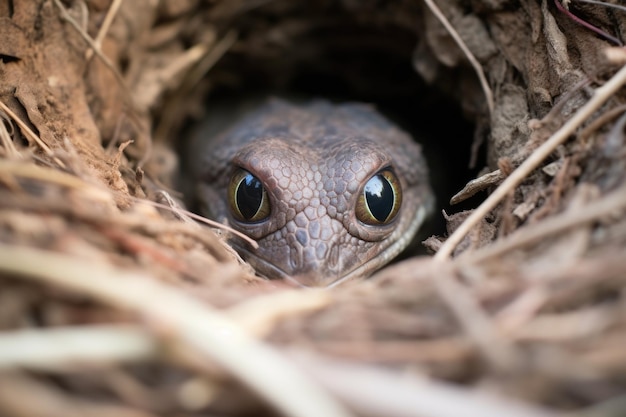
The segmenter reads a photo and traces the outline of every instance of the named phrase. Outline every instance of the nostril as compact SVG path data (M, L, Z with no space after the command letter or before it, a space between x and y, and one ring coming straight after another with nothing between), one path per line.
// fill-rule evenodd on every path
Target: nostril
M340 255L340 248L338 244L331 243L330 247L329 254L327 261L328 268L333 271L336 271L339 265Z
M293 271L297 270L301 268L303 264L303 255L302 246L296 245L290 245L289 250L289 261L291 270Z

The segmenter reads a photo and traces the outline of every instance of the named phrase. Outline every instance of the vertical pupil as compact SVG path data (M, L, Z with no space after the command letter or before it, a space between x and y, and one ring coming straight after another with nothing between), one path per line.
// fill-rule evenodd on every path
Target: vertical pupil
M252 219L258 211L261 206L263 195L263 187L260 181L256 177L249 173L242 179L242 180L237 188L236 195L236 199L237 205L242 216L247 220Z
M388 217L392 210L394 205L394 193L391 184L380 173L370 179L366 184L364 190L367 205L370 212L374 218L380 222L384 222Z

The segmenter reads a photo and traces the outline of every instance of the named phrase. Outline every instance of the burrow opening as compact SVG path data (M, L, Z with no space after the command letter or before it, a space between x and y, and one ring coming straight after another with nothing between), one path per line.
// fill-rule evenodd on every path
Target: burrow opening
M420 242L428 236L446 234L442 210L451 213L475 207L484 196L478 195L451 208L449 198L457 192L485 166L485 151L481 148L473 167L469 167L476 128L469 115L464 115L459 103L462 92L438 83L430 85L421 78L413 67L412 58L419 41L416 31L392 24L375 26L336 18L321 23L313 17L312 24L294 37L285 40L264 25L262 29L240 33L240 40L219 61L211 71L208 78L210 84L204 107L205 114L233 103L270 96L304 99L324 98L336 102L362 102L372 104L383 114L413 136L422 146L429 165L430 179L437 198L436 209L407 252L411 254L426 252ZM454 72L471 71L461 66L445 75L447 79L454 78ZM271 24L277 28L288 23L276 21ZM188 128L192 128L195 122L190 122Z

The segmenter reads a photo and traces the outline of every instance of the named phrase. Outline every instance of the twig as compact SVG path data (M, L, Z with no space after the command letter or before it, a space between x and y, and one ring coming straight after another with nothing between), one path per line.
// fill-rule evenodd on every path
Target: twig
M444 243L434 257L436 261L441 261L449 257L454 249L471 229L495 207L509 193L516 187L545 159L561 144L565 142L574 131L607 100L626 83L626 66L624 66L607 82L602 86L596 89L590 100L573 115L566 123L545 142L540 146L515 170L503 182L455 231Z
M486 416L544 417L555 416L546 411L517 403L512 400L503 401L487 394L474 392L431 381L406 379L406 375L381 370L370 365L356 365L336 362L307 354L303 355L293 355L298 365L318 379L336 395L357 410L367 410L367 416L426 417ZM20 368L48 371L71 371L75 366L87 363L97 366L108 363L152 360L167 352L160 349L159 340L139 326L118 325L114 326L98 326L35 330L25 330L0 333L0 368L4 371Z
M112 363L144 361L156 358L163 353L157 339L144 328L133 325L97 325L42 329L32 329L0 332L0 369L68 370L87 363L97 365ZM278 320L280 316L292 314L296 311L309 311L325 307L331 300L327 291L302 291L288 290L264 296L258 296L227 309L226 315L249 332L260 338L270 330L273 321Z
M287 416L298 417L341 417L350 415L345 410L316 385L286 362L275 350L251 337L238 326L217 311L174 288L169 287L146 275L119 269L107 264L96 264L79 260L74 257L30 248L0 245L0 272L70 289L94 297L99 300L137 313L152 323L159 323L163 328L163 332L176 337L177 341L212 357L246 385Z
M125 213L121 216L117 216L110 221L100 218L91 218L84 213L80 213L80 218L84 220L105 225L111 225L141 231L152 236L157 237L163 234L177 234L190 237L198 241L208 248L212 250L212 254L216 257L218 261L225 261L231 259L229 252L223 244L217 239L215 233L208 233L205 229L200 227L195 223L191 224L177 221L154 221L146 222L145 217L135 214ZM228 231L231 229L226 225L216 223L215 228L223 228Z
M19 159L21 156L20 152L17 149L11 137L12 133L7 128L7 122L12 127L11 131L14 131L13 125L11 123L10 119L2 112L0 112L0 144L6 151L5 157L9 156L8 159Z
M3 371L22 368L40 370L50 370L71 369L86 363L93 364L115 363L147 360L158 356L160 347L155 338L149 332L137 326L124 325L114 326L87 326L46 329L42 330L21 330L6 332L0 332L0 367Z
M176 209L164 204L149 200L142 199L135 197L130 198L137 203L145 204L175 213L178 212L182 212L187 216L211 227L224 230L240 238L248 244L254 249L258 249L259 246L257 242L248 236L226 225L183 209L177 208ZM128 197L125 194L124 197Z
M475 359L475 347L467 337L460 335L456 337L443 337L432 340L396 340L368 342L359 339L342 341L333 340L317 341L315 346L317 351L335 357L355 361L394 365L410 363L415 364L442 365L446 367L466 363Z
M507 305L494 315L495 324L500 330L504 334L508 336L518 328L530 321L545 304L550 292L544 286L536 285L528 288Z
M508 337L517 342L523 341L544 342L558 342L590 340L603 335L610 326L617 326L622 312L619 307L601 304L595 307L579 308L571 312L547 314L540 315L514 329L510 329Z
M188 98L190 93L207 73L223 56L233 45L237 39L237 33L234 31L230 31L215 44L189 73L180 87L177 96L168 102L156 127L154 136L158 139L165 139L174 124L174 118L178 117L178 113L174 109L181 107L181 101Z
M496 327L492 325L490 319L478 303L477 299L463 286L456 281L451 268L446 271L442 271L441 264L437 262L431 262L431 279L439 295L453 313L471 339L478 347L484 356L495 368L506 371L516 368L518 364L518 356L514 347L505 338L501 337Z
M463 189L453 196L450 200L451 205L457 204L471 197L477 193L491 186L493 186L504 179L505 175L498 169L468 182Z
M581 140L585 140L589 136L596 130L614 118L626 112L626 104L623 104L605 112L586 126L580 133L579 136Z
M188 92L192 90L210 70L234 44L238 37L238 33L232 30L225 34L223 38L218 41L210 51L199 62L196 67L192 69L186 78L182 87L183 91Z
M162 354L157 339L142 327L130 325L96 325L46 329L34 329L0 332L0 370L27 368L39 370L66 370L85 363L93 364L114 363L154 359ZM331 301L330 294L326 291L305 291L288 290L255 297L235 305L227 310L226 315L256 337L262 337L269 332L273 322L286 315L320 309Z
M22 177L55 184L80 191L100 201L107 202L112 202L112 195L117 195L123 198L129 198L126 194L99 188L73 175L56 170L35 165L31 163L4 160L0 160L0 172L5 172ZM211 227L221 229L233 234L245 241L254 249L258 248L258 243L246 235L224 224L217 222L187 211L183 210L186 215ZM180 222L163 224L159 231L181 232L194 236L198 236L198 230L193 230L193 226L187 223ZM157 226L153 224L146 225L144 218L140 221L129 216L121 216L117 221L124 222L127 226L141 227L150 230ZM135 203L148 205L166 210L176 210L171 207L154 201L133 197L129 197ZM91 216L89 220L96 220ZM47 210L53 208L48 206Z
M40 148L57 163L60 167L65 168L65 164L56 157L55 157L51 148L36 134L31 130L29 126L18 117L5 103L0 100L0 109L6 113L20 128L23 134L39 145Z
M572 20L582 26L594 32L604 38L619 46L623 46L623 43L619 39L615 37L575 15L570 11L564 7L560 0L553 0L558 10L567 16Z
M592 0L577 0L575 1L579 2L598 5L610 8L613 8L626 12L626 7L621 5L609 3L608 2Z
M622 187L614 191L610 194L598 200L576 210L569 210L557 216L552 216L542 221L523 228L493 244L477 250L470 254L463 254L457 259L460 264L467 263L480 264L492 258L501 256L511 251L545 239L551 235L564 232L574 227L594 222L605 216L609 216L619 210L626 208L626 188Z
M288 316L292 317L299 313L314 311L319 310L331 303L332 299L328 291L312 289L308 291L292 290L282 291L263 296L259 296L243 301L227 310L228 317L232 319L245 328L252 334L259 338L268 334L274 327L274 323L280 320L281 317Z
M0 191L0 208L16 210L31 213L43 213L47 215L53 214L68 217L100 227L129 228L157 237L163 234L177 234L190 237L196 240L208 249L218 262L225 262L237 259L232 248L222 243L215 234L209 232L195 224L191 225L186 223L166 220L158 220L146 221L146 217L136 213L126 212L120 215L107 211L79 209L65 199L57 199L47 200L45 205L41 205L41 198L22 194L17 198L12 193ZM217 227L222 227L228 230L228 226L217 223Z
M485 96L490 114L493 114L494 108L493 94L485 75L481 65L469 49L463 40L440 9L435 3L434 0L424 0L425 3L446 29L463 52L473 67L478 77Z
M128 93L130 91L126 85L125 81L108 57L102 53L98 45L94 41L80 26L75 20L67 11L60 0L54 0L54 2L60 11L64 20L68 22L88 44L105 65L111 71L118 82L126 93L128 100L132 99Z
M27 417L31 416L46 417L158 417L150 412L126 406L113 404L95 400L89 400L68 394L52 384L46 384L22 373L13 372L0 375L0 414L4 416L14 416Z
M39 166L28 162L22 161L0 160L0 172L30 179L57 185L82 192L87 196L105 202L112 202L112 196L106 189L100 188L81 179L71 174L51 168Z
M534 406L523 404L512 399L505 399L484 393L461 388L431 380L412 378L404 372L394 372L379 368L335 361L319 357L293 353L293 357L298 364L317 379L335 395L362 415L372 417L499 417L555 417L559 414Z
M94 44L100 49L102 42L106 36L109 30L112 23L116 16L123 1L124 0L113 0L108 10L104 20L100 29L95 39L94 40ZM94 53L93 49L89 49L86 53L86 59L89 61L92 57Z

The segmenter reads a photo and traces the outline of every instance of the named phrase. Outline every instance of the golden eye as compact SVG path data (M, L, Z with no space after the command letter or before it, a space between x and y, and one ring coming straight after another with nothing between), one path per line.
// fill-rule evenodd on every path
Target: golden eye
M242 169L238 169L232 176L228 190L228 194L229 204L231 212L236 219L245 222L259 222L266 219L270 214L270 205L267 193L263 185L259 179L248 171Z
M369 225L382 225L390 223L396 217L402 202L402 193L399 181L393 172L389 169L384 169L373 176L368 180L358 198L356 205L356 216L359 221Z

